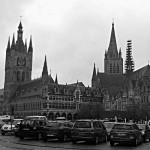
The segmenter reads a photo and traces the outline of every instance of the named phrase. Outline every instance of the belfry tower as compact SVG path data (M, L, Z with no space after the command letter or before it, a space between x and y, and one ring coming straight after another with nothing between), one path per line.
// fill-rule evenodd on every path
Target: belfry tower
M115 34L114 23L112 23L112 27L110 41L108 49L108 51L105 51L104 66L104 73L119 74L123 74L123 61L121 49L119 50L119 54L118 52L116 40Z
M17 39L15 42L15 35L13 34L12 42L10 46L10 37L8 40L8 44L6 50L6 54L5 69L5 73L4 92L4 103L7 102L8 104L9 100L11 100L15 93L19 85L25 82L27 82L31 80L32 66L32 58L33 52L32 41L32 37L30 37L30 41L28 49L27 48L27 44L26 40L24 43L23 38L23 29L21 21L20 22L18 28L17 35Z

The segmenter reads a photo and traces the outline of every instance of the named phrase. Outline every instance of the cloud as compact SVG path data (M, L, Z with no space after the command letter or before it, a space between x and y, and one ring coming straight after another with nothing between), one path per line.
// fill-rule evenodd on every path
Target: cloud
M149 51L150 47L149 43L150 35L150 22L149 18L150 10L150 2L147 0L128 0L124 1L116 0L57 0L20 0L6 0L0 2L0 8L1 10L0 15L1 19L0 28L0 43L2 51L0 62L0 75L4 80L5 57L5 51L9 36L12 38L13 33L17 34L17 30L19 23L19 16L23 16L22 21L24 33L24 38L29 42L30 35L32 35L33 43L33 67L32 76L33 78L40 77L42 72L45 54L47 58L49 73L52 69L52 75L55 79L55 75L58 74L59 83L69 83L76 82L77 80L81 81L86 85L90 85L94 63L96 63L96 67L100 69L102 73L104 69L104 55L105 51L108 47L110 38L112 20L114 19L116 36L118 48L122 48L124 62L125 61L126 45L126 41L131 38L133 42L133 57L137 68L147 64L150 53ZM0 80L0 87L3 87L4 81Z

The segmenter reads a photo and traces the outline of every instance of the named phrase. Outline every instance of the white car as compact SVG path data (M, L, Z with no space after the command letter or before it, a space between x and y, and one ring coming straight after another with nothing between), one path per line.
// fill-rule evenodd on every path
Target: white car
M7 133L14 133L15 124L14 126L13 122L11 125L10 121L8 124L4 124L1 128L1 135L5 135Z

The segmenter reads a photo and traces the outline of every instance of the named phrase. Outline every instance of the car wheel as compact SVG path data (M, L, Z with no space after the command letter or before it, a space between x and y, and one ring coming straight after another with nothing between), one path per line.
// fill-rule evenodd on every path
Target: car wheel
M47 138L43 138L43 141L46 142L47 142Z
M72 143L75 144L76 144L77 141L76 140L72 140Z
M110 141L110 145L113 146L114 146L114 142Z
M108 141L107 134L104 139L104 142L107 142Z
M21 141L22 139L23 141L24 137L19 137Z
M143 142L145 143L146 142L146 138L144 136L143 138Z
M38 133L37 137L35 138L38 140L42 139L41 138L41 133Z
M67 142L67 135L65 133L63 137L63 142Z
M138 142L137 137L134 142L134 143L135 148L138 144Z
M99 140L98 136L96 136L93 143L96 145L98 144Z
M1 135L5 135L5 133L1 133Z
M18 137L18 135L15 131L15 136Z

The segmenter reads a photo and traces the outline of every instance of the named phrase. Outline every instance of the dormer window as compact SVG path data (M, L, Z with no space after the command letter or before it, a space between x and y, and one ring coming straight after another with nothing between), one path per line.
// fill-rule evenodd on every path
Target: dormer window
M59 91L58 87L55 87L55 93L58 94L59 94Z

